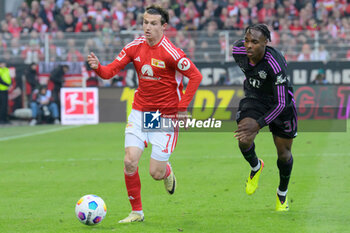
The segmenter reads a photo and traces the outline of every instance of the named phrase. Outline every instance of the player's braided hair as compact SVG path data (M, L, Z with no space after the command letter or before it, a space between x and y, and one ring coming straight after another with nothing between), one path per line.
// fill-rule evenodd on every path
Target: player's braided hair
M156 15L161 15L161 23L162 25L166 23L169 23L169 14L166 10L161 7L157 5L152 5L146 8L146 12L149 14Z
M269 30L267 26L268 25L262 24L253 24L251 25L247 27L246 26L245 32L246 34L248 30L256 30L261 32L266 38L267 39L271 42L271 35Z

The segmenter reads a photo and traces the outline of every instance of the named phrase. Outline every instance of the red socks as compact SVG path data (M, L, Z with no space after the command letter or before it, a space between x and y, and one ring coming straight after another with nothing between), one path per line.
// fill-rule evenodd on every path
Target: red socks
M139 175L138 171L138 167L135 173L129 174L127 174L124 169L125 182L128 194L128 197L133 211L140 211L142 210L141 193L141 184Z
M133 211L140 211L142 210L141 193L141 184L139 175L138 171L138 167L135 173L129 174L127 174L124 169L125 182L127 190L129 200ZM171 168L169 164L167 164L166 171L164 178L164 179L168 177L169 176L171 172Z

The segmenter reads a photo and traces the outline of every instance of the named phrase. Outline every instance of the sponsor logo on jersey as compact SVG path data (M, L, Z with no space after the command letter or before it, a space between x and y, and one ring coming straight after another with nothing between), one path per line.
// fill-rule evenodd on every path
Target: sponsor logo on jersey
M253 86L255 88L260 88L262 84L260 80L253 78L249 78L248 81L252 87Z
M275 85L277 85L285 83L287 81L287 77L285 76L284 78L282 74L281 74L279 75L278 75L276 80Z
M177 65L180 70L185 71L189 69L191 65L189 60L186 58L181 58L178 63Z
M155 80L159 80L162 78L158 77L153 77L154 75L152 67L150 65L146 64L147 65L143 65L141 69L142 74L139 74L140 79Z
M139 55L138 57L133 60L140 62L141 62L140 59Z
M159 60L152 58L151 61L151 65L159 68L166 68L165 63L164 61Z
M267 75L268 74L264 71L262 70L258 72L259 75L261 79L266 79Z
M145 76L151 76L155 75L153 73L152 67L151 66L146 64L147 65L143 65L141 69L142 74Z
M126 53L123 49L119 54L117 58L115 58L119 61L120 61L125 57Z

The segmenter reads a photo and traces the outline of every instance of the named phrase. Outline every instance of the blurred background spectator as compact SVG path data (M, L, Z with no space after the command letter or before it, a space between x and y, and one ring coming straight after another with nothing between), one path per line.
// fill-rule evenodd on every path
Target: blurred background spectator
M319 46L313 50L310 57L312 61L321 61L326 62L330 59L328 51L326 50L324 45L321 45Z
M12 81L11 80L9 69L7 67L5 62L4 61L0 61L0 124L7 124L9 123L8 118L8 91Z
M60 90L63 86L64 82L64 75L68 73L69 69L69 66L67 65L60 65L53 69L50 75L50 79L48 85L48 89L51 91L52 95L52 101L55 102L59 109L60 109Z
M35 63L31 63L25 71L24 73L26 82L26 91L27 99L30 103L32 100L33 93L39 89L39 83L38 74L37 69L38 71L38 65Z
M329 83L327 79L326 80L325 71L323 69L319 69L318 73L315 78L316 79L312 81L313 84L320 85L328 84Z
M46 85L41 85L38 90L37 90L33 93L33 97L31 102L30 103L30 107L32 111L32 119L29 125L33 126L39 123L45 122L46 123L52 122L55 124L60 124L58 107L56 103L52 101L52 97L51 92L47 87Z

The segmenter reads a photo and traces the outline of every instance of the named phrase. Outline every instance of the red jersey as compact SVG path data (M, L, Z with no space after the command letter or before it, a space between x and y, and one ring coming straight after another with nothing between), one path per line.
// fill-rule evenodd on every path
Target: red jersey
M175 47L164 34L158 44L151 46L147 43L144 36L138 38L125 46L114 61L106 66L99 65L95 71L102 79L110 79L115 75L129 63L133 62L136 71L138 76L139 85L135 93L133 105L133 109L141 111L156 111L158 108L162 113L169 114L173 114L179 111L185 111L192 99L202 79L202 75L190 59L187 58L185 53L180 49ZM182 78L183 77L176 72L180 72L184 76L190 78L184 95L182 91L183 87Z

